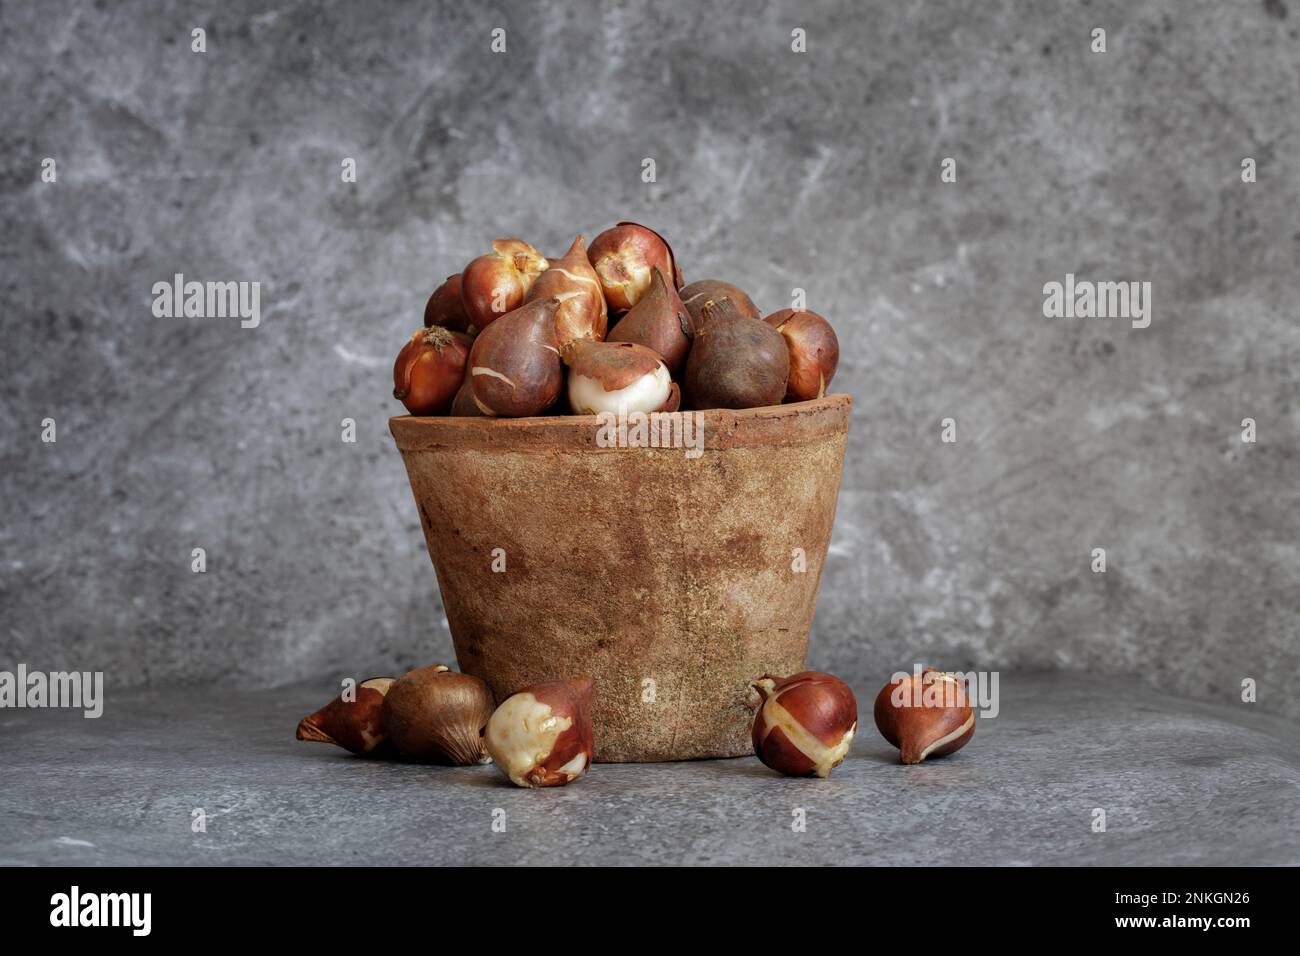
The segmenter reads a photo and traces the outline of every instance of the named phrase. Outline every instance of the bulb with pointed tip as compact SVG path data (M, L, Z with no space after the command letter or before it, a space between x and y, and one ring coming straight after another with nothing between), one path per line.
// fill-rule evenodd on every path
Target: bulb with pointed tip
M857 703L851 689L839 678L820 672L802 672L786 677L765 676L751 684L761 697L752 728L752 739L756 755L766 766L788 776L826 776L847 757L857 725Z
M478 335L470 352L468 374L476 406L486 415L509 417L525 417L538 415L550 408L559 396L564 385L564 374L555 333L555 316L560 302L554 297L530 302L491 324Z
M662 272L655 270L646 294L615 326L607 338L612 342L629 342L648 347L660 355L671 374L675 374L684 364L694 336L694 323L677 292L665 278Z
M552 261L549 268L538 277L527 297L527 301L555 296L560 302L556 314L556 337L561 347L571 340L579 338L603 340L607 331L608 311L598 278L588 259L583 235L579 235L574 241L567 253L559 261Z
M684 382L686 397L694 409L727 408L739 409L780 404L786 393L789 369L789 352L784 339L772 326L743 315L729 297L709 302L704 308L687 361Z
M372 678L361 682L354 688L354 695L342 694L325 706L301 720L296 730L296 739L335 744L355 754L379 754L392 750L382 726L381 710L386 695L394 683L393 678Z
M575 680L550 682L532 686L510 696L493 713L486 730L486 746L496 766L517 786L530 788L564 786L588 771L594 748L594 738L590 712L594 697L592 679L584 677Z
M928 758L948 755L963 747L973 736L976 718L969 701L963 681L955 675L927 668L920 674L898 674L879 692L874 705L874 718L878 728L887 741L899 749L901 762L905 764L919 764Z

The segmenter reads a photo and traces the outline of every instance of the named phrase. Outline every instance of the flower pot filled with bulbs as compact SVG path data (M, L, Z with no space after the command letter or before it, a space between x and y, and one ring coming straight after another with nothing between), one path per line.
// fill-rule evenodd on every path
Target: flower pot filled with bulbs
M858 705L850 687L834 675L802 669L831 530L847 435L850 399L826 394L838 362L838 341L829 321L812 311L785 309L764 316L747 293L734 284L709 278L686 285L672 248L656 231L625 221L552 261L518 238L498 240L429 295L422 325L401 348L394 367L394 394L410 412L389 422L410 478L461 670L438 664L353 685L298 724L298 739L332 743L354 753L457 766L492 763L511 784L532 788L560 787L583 777L594 762L671 760L751 754L785 777L826 777L845 760L858 728ZM976 719L959 678L930 669L890 680L875 699L874 723L907 765L954 753L970 740Z
M829 320L810 310L782 309L765 315L739 284L709 278L686 283L680 263L664 236L640 224L623 222L551 259L520 239L499 239L432 290L419 327L401 347L394 368L394 395L410 413L389 422L404 461L449 623L460 671L479 680L502 707L522 692L588 679L581 708L593 725L592 761L643 761L732 756L753 752L752 727L760 676L802 673L840 483L851 402L828 392L839 360L839 342ZM575 769L561 733L559 760L544 773L566 775Z

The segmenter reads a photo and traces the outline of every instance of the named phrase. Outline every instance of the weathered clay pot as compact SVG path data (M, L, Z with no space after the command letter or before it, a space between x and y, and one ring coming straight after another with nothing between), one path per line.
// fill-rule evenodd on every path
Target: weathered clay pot
M594 415L520 419L396 417L389 421L417 502L461 669L487 681L499 700L531 683L586 674L594 678L597 761L656 761L750 754L750 681L766 673L789 674L803 669L814 608L832 528L845 450L851 400L837 394L809 402L755 409L702 411L703 455L690 458L682 448L599 448ZM797 549L802 549L806 570L796 572Z

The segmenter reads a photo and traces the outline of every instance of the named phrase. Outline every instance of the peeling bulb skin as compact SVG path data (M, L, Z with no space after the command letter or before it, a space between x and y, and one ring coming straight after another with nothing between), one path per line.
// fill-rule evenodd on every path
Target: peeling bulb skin
M394 682L393 678L371 678L357 684L354 701L345 701L341 695L319 710L301 720L297 728L295 739L335 744L355 754L381 756L394 750L382 727L381 712L383 701Z
M446 414L465 377L465 369L472 342L468 335L437 326L418 330L399 353L394 366L394 395L412 415L425 416Z
M849 686L838 678L822 672L802 672L786 677L764 676L751 684L760 697L751 732L755 753L766 766L785 775L826 777L847 757L857 726L857 702Z
M569 377L569 398L575 414L593 415L608 412L624 416L633 412L651 412L660 410L668 403L672 393L673 384L666 368L661 363L655 370L627 387L619 390L606 391L598 380L584 377L571 370Z
M784 309L766 317L765 322L777 329L785 339L788 348L790 364L786 401L806 401L824 397L838 366L839 350L838 339L830 323L817 313L804 310Z
M685 362L695 333L693 320L676 291L659 270L654 270L647 293L616 325L608 337L609 341L629 342L650 348L661 356L670 373L676 374Z
M585 677L570 681L549 682L526 688L508 697L493 713L486 730L485 744L496 766L516 787L537 788L567 785L589 770L594 746L590 709L594 698L592 681Z
M524 302L536 279L548 269L550 263L532 246L518 239L500 239L493 242L493 252L475 259L463 271L461 281L462 306L470 322L470 332L481 332L502 316L519 308Z
M678 289L681 285L681 275L670 246L661 235L638 223L622 222L597 236L588 250L589 260L598 277L609 308L621 312L632 309L648 291L653 271L657 269Z
M402 755L412 759L459 766L488 762L489 758L483 742L486 725L493 711L494 698L485 682L474 676L452 671L444 665L434 665L411 671L395 681L384 698L381 713L383 728L394 746Z
M874 706L874 720L883 737L900 751L900 761L905 764L918 764L929 758L946 756L964 747L974 734L976 717L962 681L954 675L928 668L919 675L912 674L886 684L877 696Z
M462 274L458 273L447 278L430 296L426 304L423 323L425 327L438 326L462 333L469 330L471 323L468 315L465 311L461 294Z
M467 374L477 407L486 415L508 417L526 417L539 415L554 405L564 386L564 373L556 338L555 317L560 301L553 297L532 301L488 326L475 340L469 356Z
M653 412L661 409L673 396L673 384L667 368L656 353L649 349L635 344L577 340L562 349L562 358L569 367L568 382L568 401L574 414L599 414L605 412L624 415L634 412Z
M583 236L579 234L563 258L550 264L533 285L526 301L554 296L560 301L556 315L556 337L561 347L569 341L579 338L603 340L607 334L608 310L599 280L588 258Z
M653 411L657 413L670 413L679 411L681 403L681 396L679 384L673 381L670 386L670 393L668 397L662 405Z

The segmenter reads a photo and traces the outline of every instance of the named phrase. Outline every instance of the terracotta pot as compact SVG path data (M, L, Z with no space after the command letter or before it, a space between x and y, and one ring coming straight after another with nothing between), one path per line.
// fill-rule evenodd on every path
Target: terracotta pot
M681 448L600 447L595 415L518 419L396 417L389 424L404 459L436 573L461 670L488 681L499 701L529 683L589 674L597 685L594 716L597 761L657 761L750 754L750 681L766 673L789 674L803 669L818 590L830 538L844 458L851 400L838 394L803 403L746 410L712 410L696 413L703 421L703 452L694 458ZM806 571L793 571L795 548L803 549Z

